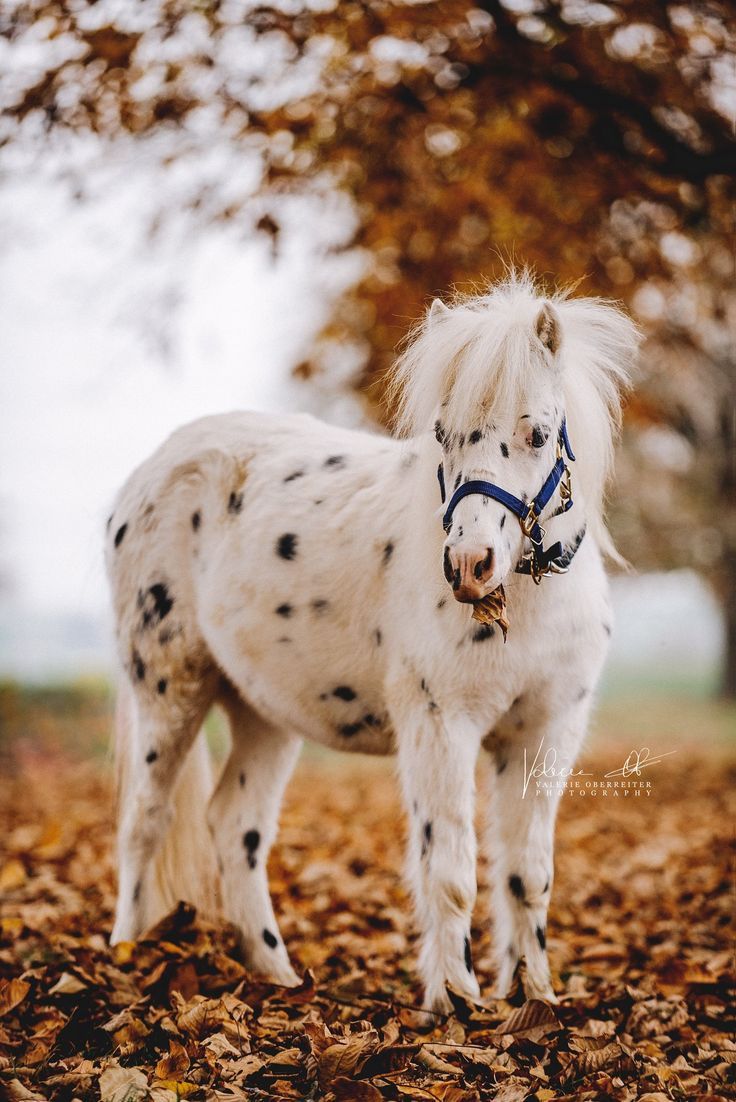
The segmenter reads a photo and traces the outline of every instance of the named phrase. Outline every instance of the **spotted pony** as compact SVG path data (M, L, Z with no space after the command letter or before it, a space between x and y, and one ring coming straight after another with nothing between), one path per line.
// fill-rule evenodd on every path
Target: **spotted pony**
M304 738L336 749L396 755L408 825L408 876L421 935L419 965L428 1008L448 1009L447 985L477 998L469 932L476 895L475 766L481 750L490 756L486 846L491 859L496 997L505 996L522 957L526 994L554 1001L546 948L546 922L553 882L553 836L558 800L523 784L540 744L571 765L583 739L612 624L603 556L615 554L603 521L603 498L619 416L619 395L638 341L633 324L606 301L541 294L527 276L513 276L481 296L433 305L408 342L393 374L398 437L334 427L307 416L241 412L205 418L179 429L133 473L115 503L106 545L121 663L116 745L119 793L118 896L112 941L134 939L180 897L225 915L240 928L246 962L281 984L297 983L270 901L266 871L283 791ZM528 510L560 454L563 427L574 451L571 500L557 484L538 521L566 573L543 578L523 568L533 557L528 525L503 501L476 489L455 501L449 519L438 488L438 467L448 496L471 480L500 488ZM214 779L201 727L214 703L225 708L232 736L229 757ZM510 633L471 619L472 604L504 583Z

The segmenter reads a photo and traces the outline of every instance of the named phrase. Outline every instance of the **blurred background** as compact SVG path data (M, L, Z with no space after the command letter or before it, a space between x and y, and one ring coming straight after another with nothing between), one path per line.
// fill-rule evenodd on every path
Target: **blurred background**
M502 274L505 264L531 265L550 285L579 281L579 291L624 301L646 336L625 425L610 513L614 538L634 570L614 579L617 625L603 692L603 730L656 735L658 752L673 738L719 742L734 725L736 687L735 232L736 19L730 2L515 0L423 2L289 0L279 4L157 0L5 0L0 6L0 363L0 671L4 725L19 731L26 706L52 716L70 708L75 739L89 716L94 743L104 738L114 660L101 546L111 498L128 473L178 424L203 414L235 408L304 409L345 425L387 424L382 378L404 333L434 294L473 288Z

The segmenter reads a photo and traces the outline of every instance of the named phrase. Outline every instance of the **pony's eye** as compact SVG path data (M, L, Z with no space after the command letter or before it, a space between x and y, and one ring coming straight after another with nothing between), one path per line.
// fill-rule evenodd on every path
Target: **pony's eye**
M549 432L542 429L538 426L535 426L532 431L530 442L532 447L536 449L544 446L549 436Z

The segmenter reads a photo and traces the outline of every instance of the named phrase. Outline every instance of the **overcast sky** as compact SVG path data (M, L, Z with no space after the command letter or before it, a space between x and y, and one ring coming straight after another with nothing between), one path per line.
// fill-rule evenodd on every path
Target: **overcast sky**
M242 407L281 408L301 402L289 380L290 368L306 353L310 338L328 314L332 273L315 271L318 230L294 234L285 255L275 263L268 239L211 226L187 234L179 225L153 245L146 235L147 195L156 182L146 162L132 163L92 200L77 202L49 175L20 174L0 189L4 246L0 262L0 557L9 586L4 598L21 608L53 612L99 612L107 602L100 568L102 534L112 495L127 475L174 427L202 414Z

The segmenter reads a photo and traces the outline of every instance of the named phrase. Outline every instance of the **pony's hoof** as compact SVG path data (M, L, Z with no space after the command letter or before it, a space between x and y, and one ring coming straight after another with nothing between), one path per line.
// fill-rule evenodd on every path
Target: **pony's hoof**
M453 1005L448 993L444 984L439 988L427 988L424 1001L424 1009L431 1015L447 1015L453 1012Z
M302 980L290 965L282 969L274 970L273 967L270 971L270 977L276 984L286 987L296 987L301 985Z

